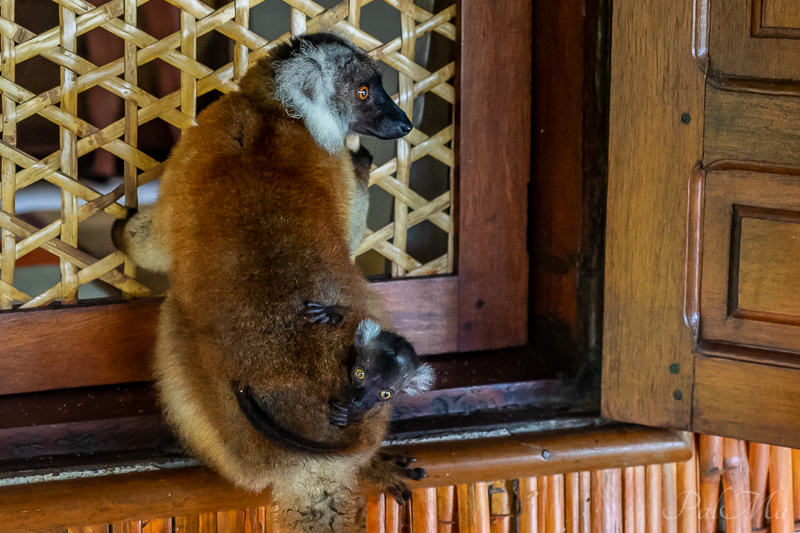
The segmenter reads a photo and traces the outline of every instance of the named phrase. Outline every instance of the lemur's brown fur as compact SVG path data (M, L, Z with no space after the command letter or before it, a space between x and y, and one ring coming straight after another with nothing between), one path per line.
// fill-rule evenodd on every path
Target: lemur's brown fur
M381 459L375 454L387 430L390 409L376 406L363 420L341 427L330 424L330 401L345 395L357 326L373 319L385 329L389 326L378 299L350 259L351 208L357 189L350 153L319 134L292 106L276 98L276 58L286 62L297 51L308 51L307 44L337 46L335 52L352 60L356 86L365 73L377 76L375 66L365 55L337 37L325 36L303 43L296 40L256 63L241 81L239 92L228 94L199 115L196 127L187 130L166 164L150 235L169 260L170 291L162 307L156 351L157 385L167 417L190 450L239 486L258 492L270 484L279 506L281 526L291 530L354 530L355 509L351 492L368 483L396 493L403 469ZM356 446L353 454L314 457L284 448L258 434L237 404L231 383L249 388L283 428L314 441ZM306 301L347 308L337 326L310 323L302 314Z

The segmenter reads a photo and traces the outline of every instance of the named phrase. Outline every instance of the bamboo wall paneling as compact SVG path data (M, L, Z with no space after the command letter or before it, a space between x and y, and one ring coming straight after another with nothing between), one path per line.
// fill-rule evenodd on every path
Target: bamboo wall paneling
M396 500L392 497L388 498L385 498L386 514L386 533L400 533L402 528L402 520L401 509Z
M550 476L542 476L537 479L537 508L538 514L537 521L539 533L547 533L548 529L548 513L551 493L549 492ZM552 528L552 521L549 526Z
M618 469L610 469L592 472L591 509L592 531L599 533L621 533L623 528L622 483L622 471Z
M800 450L792 449L792 470L793 492L793 502L794 518L795 522L800 522Z
M460 533L490 533L489 493L487 483L483 482L467 485L458 485L456 489L458 501L459 523L459 529Z
M678 533L678 510L677 501L678 497L677 476L677 470L675 462L662 465L662 481L663 485L662 500L662 533Z
M580 533L580 475L579 473L569 473L564 476L565 482L565 533Z
M437 505L436 488L426 488L413 491L411 505L412 525L411 523L412 531L422 533L436 533L437 529Z
M698 467L700 494L700 502L714 502L714 510L720 494L720 484L723 465L723 442L722 437L701 435L698 438ZM705 513L700 517L699 526L700 533L714 533L716 529L716 520L711 513Z
M454 513L455 495L455 486L436 487L437 501L437 533L454 533L454 523L456 518Z
M750 505L749 467L744 449L744 442L739 440L724 438L723 443L723 459L722 480L725 510L726 531L733 533L748 533L752 531L749 513Z
M591 472L580 472L580 528L580 533L590 533L592 529L591 496Z
M538 518L538 481L536 477L519 478L519 496L520 504L519 527L520 533L539 533Z
M385 533L386 525L386 507L385 496L384 494L368 496L366 502L366 526L368 531L379 533Z
M513 490L512 482L505 480L499 480L489 484L490 504L490 529L491 533L510 533L513 531L512 526L512 516Z
M750 490L752 493L752 507L757 511L752 514L751 526L753 530L764 528L765 517L765 513L760 511L764 509L766 504L767 488L767 478L769 470L770 460L770 445L755 443L750 443L748 456L750 485Z
M662 494L663 487L662 480L662 469L661 465L647 465L645 473L645 489L646 509L645 528L647 533L662 533L662 516L661 511L663 499Z
M792 471L792 450L784 447L772 446L770 450L769 480L770 502L770 533L794 533L795 529L793 502Z
M677 503L677 525L679 533L698 533L699 512L696 512L700 505L699 482L697 463L698 459L698 453L696 445L696 439L693 439L693 455L691 459L682 463L677 463L677 490L678 494Z

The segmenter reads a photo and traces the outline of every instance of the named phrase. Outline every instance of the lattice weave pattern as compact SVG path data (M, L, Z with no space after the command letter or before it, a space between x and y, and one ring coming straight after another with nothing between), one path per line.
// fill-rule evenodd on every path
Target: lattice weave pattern
M112 0L98 7L84 0L54 0L60 12L60 25L37 35L15 22L15 10L25 9L25 0L0 0L0 24L2 116L0 214L2 241L0 260L0 308L41 306L59 300L65 303L76 303L79 286L99 279L132 296L154 295L153 291L135 279L135 269L120 251L96 258L79 249L78 225L103 211L117 218L125 218L127 209L138 207L137 188L160 177L164 164L138 149L138 127L157 118L183 130L193 125L197 110L197 97L213 91L228 92L236 90L236 84L250 64L293 35L326 30L341 34L399 73L399 92L394 98L410 117L414 98L429 92L453 105L455 62L433 72L414 62L415 41L430 31L455 41L455 5L433 14L407 0L383 0L401 13L401 35L384 43L360 29L361 8L373 0L347 0L327 10L311 0L284 0L292 9L286 33L271 42L250 30L251 10L265 0L236 0L216 10L199 0L167 0L181 11L181 30L159 40L137 26L137 8L148 0ZM428 155L453 169L453 122L430 136L416 129L397 143L397 156L371 171L370 184L382 188L394 197L393 223L368 234L358 254L373 250L391 260L393 276L422 275L452 272L453 255L453 227L450 190L430 201L408 187L412 164ZM61 189L61 219L39 228L16 216L16 196L20 190L44 179ZM16 261L39 247L60 258L60 282L40 294L27 294L14 286ZM103 195L79 179L78 158L101 147L124 161L124 184ZM60 130L60 149L38 160L17 147L17 124L37 114L56 124ZM78 116L78 95L96 85L124 100L124 117L101 129ZM424 264L407 253L408 228L427 220L448 234L448 253ZM14 81L17 65L38 55L61 67L61 85L36 95ZM124 40L124 55L100 67L78 54L77 38L98 27ZM160 99L138 86L138 67L157 58L180 70L180 89ZM213 30L233 41L233 60L215 71L197 60L197 39Z

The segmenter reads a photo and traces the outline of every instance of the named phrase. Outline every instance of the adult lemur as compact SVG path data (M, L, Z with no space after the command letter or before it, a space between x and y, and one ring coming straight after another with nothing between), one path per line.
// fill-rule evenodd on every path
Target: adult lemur
M257 62L241 80L240 90L222 98L198 116L197 126L187 131L167 162L151 227L144 225L154 249L164 257L160 269L169 269L170 289L161 310L156 353L157 385L167 418L190 449L231 481L256 492L271 484L282 527L306 531L355 530L352 492L367 483L396 493L406 471L376 454L387 429L389 412L380 401L365 414L344 412L330 406L350 394L352 364L373 349L392 359L401 356L385 336L388 325L378 301L350 259L351 211L357 188L350 155L344 147L344 136L351 131L388 139L403 136L412 129L409 121L386 93L374 61L338 36L318 34L293 39ZM265 420L306 441L331 447L332 453L308 453L264 437L257 420ZM432 371L411 359L395 380L398 392L415 393L431 386ZM307 319L316 305L345 310L327 325ZM122 242L137 245L129 230L121 227Z

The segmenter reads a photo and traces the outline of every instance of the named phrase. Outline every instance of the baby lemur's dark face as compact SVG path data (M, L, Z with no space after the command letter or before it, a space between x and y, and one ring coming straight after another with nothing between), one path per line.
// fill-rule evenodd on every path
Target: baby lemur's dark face
M350 383L343 401L332 403L332 412L331 423L342 426L362 420L365 414L379 404L383 404L402 394L416 394L429 389L433 381L433 370L427 365L421 365L415 350L407 340L393 332L380 329L377 324L369 320L364 320L358 327L354 343L355 359L350 374Z

